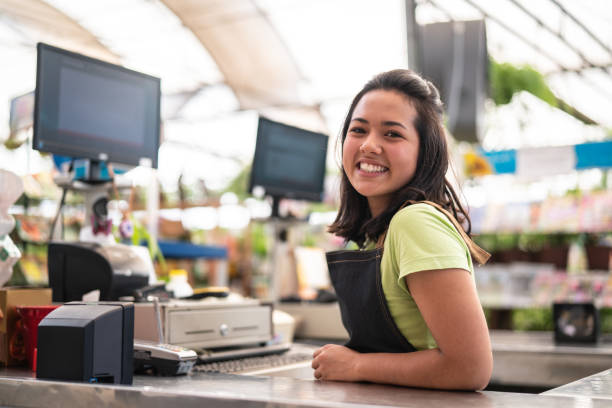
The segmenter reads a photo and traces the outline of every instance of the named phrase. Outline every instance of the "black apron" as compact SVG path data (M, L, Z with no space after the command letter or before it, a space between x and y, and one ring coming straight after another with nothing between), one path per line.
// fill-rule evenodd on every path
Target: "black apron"
M416 351L415 347L405 338L395 323L389 310L382 286L380 268L383 251L383 247L386 231L379 239L376 249L363 251L351 250L343 250L330 252L326 254L330 277L338 298L343 324L349 335L349 340L345 345L353 350L364 353L377 352L402 353ZM447 216L464 239L474 259L480 264L484 264L490 255L480 248L469 238L460 225L450 213L435 203L427 201L421 201L433 206ZM404 205L417 203L411 200Z

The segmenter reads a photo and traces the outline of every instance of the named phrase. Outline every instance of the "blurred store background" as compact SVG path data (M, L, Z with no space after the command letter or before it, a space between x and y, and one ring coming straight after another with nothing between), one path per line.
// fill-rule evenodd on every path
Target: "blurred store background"
M47 286L47 246L55 217L59 219L53 237L76 242L85 221L85 199L81 191L67 191L65 198L54 179L66 169L50 155L32 149L32 114L36 76L36 43L43 42L161 78L161 140L157 170L138 166L120 175L130 188L121 188L108 205L114 239L121 242L120 225L126 210L135 218L133 243L149 242L158 279L167 280L171 269L185 269L192 288L226 285L238 293L263 299L280 298L314 299L329 285L321 254L344 244L325 231L335 217L338 194L338 153L336 139L352 96L377 72L408 66L433 79L440 86L447 108L454 182L461 186L465 201L469 204L476 240L493 255L491 264L476 270L480 296L492 329L553 330L553 302L594 302L601 312L601 331L612 333L612 10L607 1L536 0L422 0L418 1L282 0L189 1L185 0L0 0L0 118L0 168L15 172L24 182L24 193L8 210L18 223L10 236L22 252L7 285ZM280 200L281 221L270 221L272 201L248 190L249 175L255 149L259 116L330 136L322 202ZM296 281L289 281L272 271L295 267Z

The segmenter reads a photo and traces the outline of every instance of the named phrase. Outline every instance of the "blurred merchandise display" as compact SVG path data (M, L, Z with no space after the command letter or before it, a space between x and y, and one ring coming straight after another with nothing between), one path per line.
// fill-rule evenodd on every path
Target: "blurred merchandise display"
M472 221L472 232L477 233L524 232L534 231L543 232L580 232L599 233L612 231L612 191L597 191L579 196L551 197L539 202L492 203L485 206L469 208Z
M25 241L38 243L40 242L44 242L48 239L50 227L50 223L48 218L40 216L26 215L16 215L15 217L18 223L18 233L21 239Z
M553 273L554 269L554 265L548 264L515 262L507 265L497 264L486 265L475 269L475 276L482 307L507 309L532 307L536 305L534 298L533 283L536 277L543 274Z
M584 244L584 239L582 236L575 240L571 243L568 250L567 271L568 274L582 274L587 272L588 268L588 263L587 256Z
M21 253L9 235L15 226L15 221L8 211L9 207L19 198L23 191L23 184L20 178L10 171L0 169L0 191L3 191L0 195L0 286L7 282L10 278L13 272L13 267L20 257Z
M28 285L33 286L44 286L48 285L47 258L47 245L32 245L30 244L25 247L23 255L19 262L19 266L24 278Z
M556 270L550 265L543 264L521 263L517 262L509 265L494 265L477 268L475 276L482 305L486 308L502 309L546 308L557 302L577 303L588 302L594 302L598 307L607 308L612 307L612 278L610 274L602 271L591 272L579 275L574 275L561 271Z

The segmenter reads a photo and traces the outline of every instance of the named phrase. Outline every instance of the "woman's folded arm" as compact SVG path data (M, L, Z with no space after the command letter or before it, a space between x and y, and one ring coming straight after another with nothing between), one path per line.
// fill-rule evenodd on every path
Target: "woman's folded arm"
M315 369L315 377L328 380L355 381L365 381L426 388L445 389L478 390L483 389L488 384L492 370L492 356L489 335L483 312L477 296L473 279L468 272L462 269L444 269L412 273L405 278L409 290L415 301L439 348L406 353L374 353L360 354L342 346L327 345L316 351L312 362Z

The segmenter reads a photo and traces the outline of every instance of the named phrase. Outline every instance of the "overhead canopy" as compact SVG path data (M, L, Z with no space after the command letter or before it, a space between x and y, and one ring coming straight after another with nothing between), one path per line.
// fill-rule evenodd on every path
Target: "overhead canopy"
M59 10L40 0L1 0L0 5L0 16L11 17L2 19L2 24L9 24L14 31L28 31L28 37L40 38L64 48L86 51L88 55L114 63L118 63L122 60L118 55L105 46L91 33L81 26L74 20Z
M223 173L219 186L235 175L252 157L257 113L336 136L351 98L365 82L378 72L407 65L409 52L406 39L405 0L372 1L362 0L239 0L225 1L203 0L0 0L0 101L31 91L35 81L35 43L41 41L121 64L162 78L165 143L160 150L160 174L175 180L180 172L211 180ZM612 90L611 67L612 11L608 1L541 0L536 2L524 0L422 0L416 2L416 21L420 24L443 21L485 19L489 55L497 61L531 65L544 74L550 87L556 95L605 128L612 128ZM519 148L521 143L548 144L558 139L573 144L602 138L605 131L573 130L557 127L555 119L549 119L549 134L539 140L517 137L517 127L500 127L490 121L484 140L489 148ZM0 109L0 123L8 123L8 109ZM523 115L528 114L518 107L504 110ZM8 129L0 127L0 140L6 137ZM499 113L488 116L499 121Z
M268 106L302 106L298 92L298 85L303 79L296 64L278 33L270 23L261 9L251 0L231 1L170 0L162 1L200 41L217 64L227 83L233 90L243 109L256 109Z

